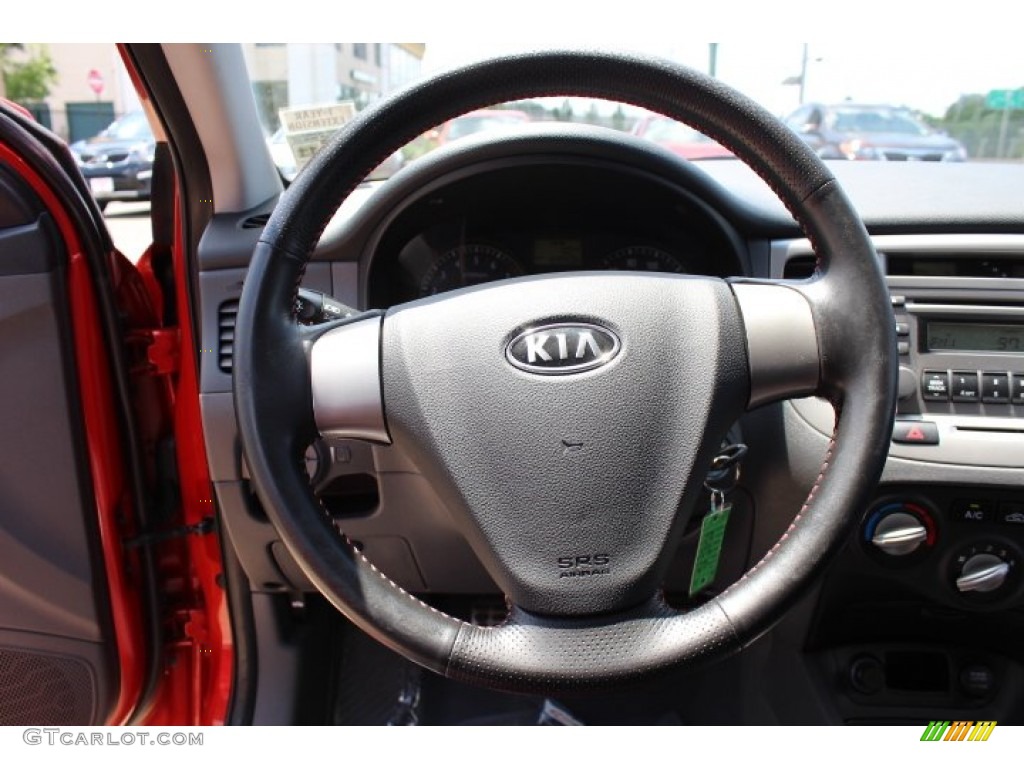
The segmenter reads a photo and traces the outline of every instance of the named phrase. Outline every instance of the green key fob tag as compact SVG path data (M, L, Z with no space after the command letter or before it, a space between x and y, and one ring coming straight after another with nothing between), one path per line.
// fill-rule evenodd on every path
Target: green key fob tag
M720 507L710 512L702 521L700 535L689 588L689 595L693 596L713 582L717 573L725 532L732 506L728 503L723 503Z

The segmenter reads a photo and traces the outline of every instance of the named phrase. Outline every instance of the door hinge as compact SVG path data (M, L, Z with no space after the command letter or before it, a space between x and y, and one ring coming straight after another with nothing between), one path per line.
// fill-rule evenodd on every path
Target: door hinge
M158 376L176 373L180 370L180 333L177 327L171 328L150 329L134 331L129 334L126 340L130 347L140 350L134 357L132 368L133 372Z

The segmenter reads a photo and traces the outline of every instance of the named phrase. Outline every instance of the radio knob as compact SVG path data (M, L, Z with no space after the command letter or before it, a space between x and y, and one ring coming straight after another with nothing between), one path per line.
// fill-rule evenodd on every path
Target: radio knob
M927 542L929 533L922 521L917 516L905 511L894 511L881 518L875 527L871 542L877 548L886 554L894 556L903 556L911 554Z
M972 555L964 562L956 579L956 587L960 593L985 593L992 592L1000 588L1005 583L1010 572L1010 564L997 555L986 553Z

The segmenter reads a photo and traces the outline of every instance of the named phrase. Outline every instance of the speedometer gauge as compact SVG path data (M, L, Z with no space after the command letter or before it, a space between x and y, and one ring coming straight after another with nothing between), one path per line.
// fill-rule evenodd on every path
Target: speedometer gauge
M433 262L423 275L419 285L420 296L427 296L459 288L523 275L524 271L521 265L512 257L498 248L483 244L466 244L452 249L444 253Z
M613 252L603 259L603 266L608 269L638 271L676 273L685 273L686 269L683 263L676 257L666 251L652 246L642 245L635 245L622 248Z

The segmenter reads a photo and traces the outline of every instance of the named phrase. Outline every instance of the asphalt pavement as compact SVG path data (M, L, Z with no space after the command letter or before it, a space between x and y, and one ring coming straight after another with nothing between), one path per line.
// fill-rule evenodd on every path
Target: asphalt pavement
M151 242L150 206L149 202L139 203L110 202L104 214L104 217L116 247L135 264Z

